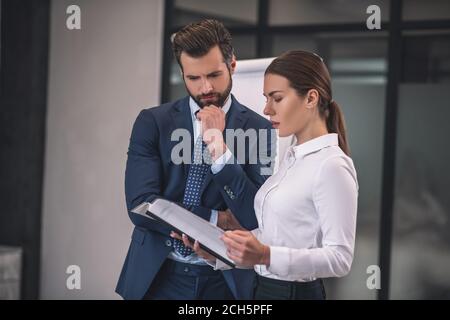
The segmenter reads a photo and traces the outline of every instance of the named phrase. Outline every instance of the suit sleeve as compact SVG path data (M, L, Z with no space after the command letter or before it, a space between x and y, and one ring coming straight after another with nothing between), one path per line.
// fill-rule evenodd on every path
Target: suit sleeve
M159 222L147 218L131 212L132 209L143 202L151 202L157 198L161 198L161 176L162 168L158 143L159 137L159 133L157 125L153 115L149 110L142 110L138 116L133 127L128 150L128 155L125 174L125 186L126 202L129 216L134 225L153 231L159 232L168 235L171 230L166 226Z
M270 127L265 128L265 141L260 142L258 137L257 141L250 141L248 147L248 156L245 165L241 166L235 156L231 157L230 161L217 173L213 177L214 181L219 187L225 201L242 226L248 230L252 230L258 227L254 209L254 198L258 190L272 172L274 162L276 146L276 135Z

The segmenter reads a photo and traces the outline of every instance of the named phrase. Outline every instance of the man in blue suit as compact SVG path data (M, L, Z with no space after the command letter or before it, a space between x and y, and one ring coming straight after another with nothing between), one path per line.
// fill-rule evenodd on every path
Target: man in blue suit
M231 93L232 83L231 76L236 66L230 34L221 23L215 20L204 20L189 25L178 31L173 39L173 50L180 67L189 96L174 102L141 111L134 124L130 140L125 178L126 199L129 216L135 226L129 249L116 290L124 299L251 299L255 275L253 270L235 269L224 271L216 271L179 240L171 237L171 229L166 225L131 212L133 208L144 202L151 202L157 198L163 198L175 202L223 229L228 229L240 224L243 228L251 230L258 227L253 207L255 194L268 176L274 155L270 122L248 108L240 104ZM180 162L174 158L179 141L172 141L176 130L189 133L190 141L188 150L183 150L177 155L189 161ZM253 130L257 134L242 142L235 134L230 138L225 132L236 129L246 132ZM206 155L210 161L196 162L199 155ZM259 132L266 133L264 142ZM244 149L244 155L238 155Z

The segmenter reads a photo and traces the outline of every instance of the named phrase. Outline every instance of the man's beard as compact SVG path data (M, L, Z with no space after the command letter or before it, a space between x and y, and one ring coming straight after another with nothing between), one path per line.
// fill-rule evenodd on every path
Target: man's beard
M229 84L227 87L224 92L220 93L216 92L213 92L207 95L206 96L210 96L212 95L215 97L212 99L208 99L207 101L203 100L205 97L205 95L203 95L193 96L190 91L186 88L189 94L201 109L202 108L208 105L214 105L218 107L222 108L231 92L232 88L232 79L230 74L230 79Z

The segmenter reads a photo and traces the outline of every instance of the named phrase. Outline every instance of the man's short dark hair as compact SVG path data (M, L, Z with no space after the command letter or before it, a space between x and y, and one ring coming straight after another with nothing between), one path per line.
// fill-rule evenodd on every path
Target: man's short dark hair
M230 66L234 52L231 42L232 38L229 32L220 21L212 19L207 19L187 25L173 35L172 46L174 56L182 69L180 58L183 51L191 57L201 57L207 54L211 48L217 45L222 53L224 60L228 67Z

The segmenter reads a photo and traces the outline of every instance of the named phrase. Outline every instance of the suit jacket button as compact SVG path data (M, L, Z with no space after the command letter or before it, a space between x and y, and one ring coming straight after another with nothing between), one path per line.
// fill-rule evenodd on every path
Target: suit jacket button
M167 245L165 246L171 247L172 245L172 244L171 240L166 240L165 244Z

